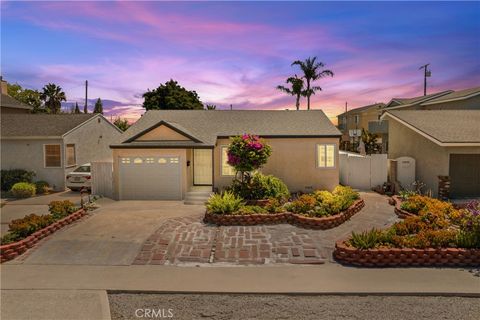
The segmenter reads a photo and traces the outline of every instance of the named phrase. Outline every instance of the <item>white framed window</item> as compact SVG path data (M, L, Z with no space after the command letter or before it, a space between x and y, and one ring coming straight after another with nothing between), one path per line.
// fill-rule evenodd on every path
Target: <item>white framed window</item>
M76 155L75 144L67 144L66 147L65 151L66 165L69 166L75 166L76 164Z
M228 164L228 146L222 146L221 149L221 176L235 176L235 171L234 167Z
M121 163L124 164L130 164L130 158L121 158Z
M57 168L61 167L62 163L61 158L62 158L61 153L61 145L59 144L45 144L44 147L44 164L46 168Z
M170 158L170 163L176 163L174 164L179 163L179 158L177 157L173 158Z
M316 158L317 168L335 168L335 145L333 144L317 144L316 149Z
M154 162L154 158L150 157L147 157L145 160L146 163L149 164L153 164Z
M142 164L143 163L143 159L141 158L135 158L133 162L135 164Z
M167 159L165 158L159 158L158 161L159 164L166 164L167 163Z
M360 116L358 115L356 115L354 116L355 124L359 124L360 118Z

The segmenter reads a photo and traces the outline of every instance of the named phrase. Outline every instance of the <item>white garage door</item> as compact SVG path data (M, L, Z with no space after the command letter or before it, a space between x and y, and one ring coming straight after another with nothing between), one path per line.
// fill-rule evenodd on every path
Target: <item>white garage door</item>
M120 199L125 200L181 200L182 196L181 181L181 165L179 157L123 157L119 159L120 187Z

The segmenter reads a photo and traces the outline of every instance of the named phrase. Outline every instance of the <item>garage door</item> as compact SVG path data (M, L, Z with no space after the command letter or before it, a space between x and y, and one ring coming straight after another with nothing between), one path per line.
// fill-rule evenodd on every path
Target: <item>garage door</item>
M123 157L119 159L120 187L120 199L125 200L181 200L182 196L181 181L181 165L179 157Z
M452 197L476 197L480 196L480 154L450 154L450 165L449 169L451 182L450 193Z

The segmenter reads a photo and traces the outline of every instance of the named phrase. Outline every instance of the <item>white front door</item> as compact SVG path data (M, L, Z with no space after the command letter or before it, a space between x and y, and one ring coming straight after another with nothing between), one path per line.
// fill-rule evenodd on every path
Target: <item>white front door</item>
M213 169L212 162L213 162L212 155L212 149L193 149L193 161L194 181L194 185L212 185L213 172L212 167Z

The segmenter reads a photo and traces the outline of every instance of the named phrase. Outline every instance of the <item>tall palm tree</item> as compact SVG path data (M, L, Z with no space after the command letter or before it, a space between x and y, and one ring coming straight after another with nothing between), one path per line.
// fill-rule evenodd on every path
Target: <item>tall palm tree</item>
M304 83L303 79L299 78L298 78L296 74L294 77L289 77L286 81L286 83L291 85L291 88L286 87L281 85L277 86L277 89L286 93L292 96L296 96L296 109L299 110L300 104L300 97L306 95L306 91L304 89Z
M45 101L45 106L47 110L51 113L56 114L60 113L61 109L61 102L66 100L66 96L61 87L53 83L49 83L43 87L43 91L41 94L41 99Z
M295 65L301 66L300 67L303 72L303 78L305 79L306 83L307 110L310 110L310 96L317 91L322 91L321 87L317 86L312 86L312 82L317 80L326 76L332 76L333 78L334 73L330 70L326 69L322 69L325 67L324 63L316 61L318 57L310 57L303 61L297 60L292 63L292 66Z

